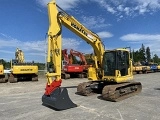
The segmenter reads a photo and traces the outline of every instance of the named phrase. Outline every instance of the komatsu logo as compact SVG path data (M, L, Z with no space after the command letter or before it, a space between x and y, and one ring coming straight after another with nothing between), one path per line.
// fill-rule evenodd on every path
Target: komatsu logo
M90 34L89 34L86 32L81 28L76 25L77 24L71 23L71 26L76 29L80 32L82 33L90 39L94 40L93 39L93 36Z
M76 24L72 23L71 24L72 28L73 27L82 33L87 36L88 35L83 29L78 27Z
M20 71L32 71L32 69L20 69Z

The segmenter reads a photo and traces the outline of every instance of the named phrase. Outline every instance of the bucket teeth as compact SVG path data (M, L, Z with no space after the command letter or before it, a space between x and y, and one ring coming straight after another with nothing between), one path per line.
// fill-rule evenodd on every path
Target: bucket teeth
M56 110L63 110L71 108L77 107L77 105L73 103L69 97L68 92L66 88L61 88L59 87L51 93L50 96L48 96L44 94L42 97L42 101L44 105L47 105L55 109Z

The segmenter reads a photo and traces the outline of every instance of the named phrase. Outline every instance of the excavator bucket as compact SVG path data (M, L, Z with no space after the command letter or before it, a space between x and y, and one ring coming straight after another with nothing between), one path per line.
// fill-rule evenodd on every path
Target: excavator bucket
M67 89L65 88L57 87L59 88L55 88L57 89L55 90L48 96L44 94L42 97L42 101L44 105L47 105L55 109L56 110L63 110L72 108L77 107L77 105L73 103L69 97Z

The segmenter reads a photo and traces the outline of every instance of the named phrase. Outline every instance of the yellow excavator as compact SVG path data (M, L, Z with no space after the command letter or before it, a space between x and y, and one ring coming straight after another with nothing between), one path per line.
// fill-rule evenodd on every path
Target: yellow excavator
M22 80L27 80L38 81L38 67L36 64L35 66L33 62L27 63L26 61L25 63L24 55L23 51L21 49L17 48L15 54L15 59L12 59L11 62L11 73L8 74L8 80L10 83L14 83L18 81L24 79Z
M94 93L101 93L101 98L105 100L115 101L119 101L139 93L141 91L142 87L141 83L132 81L133 80L132 67L132 61L130 58L130 53L128 49L123 49L105 50L104 44L102 42L99 36L93 32L88 29L74 18L74 17L68 14L62 9L58 6L54 0L48 3L49 26L48 35L48 44L47 71L46 75L47 81L45 92L42 98L42 103L47 106L53 107L54 109L61 110L72 108L78 106L72 102L68 95L68 90L64 87L60 87L62 82L61 77L61 61L62 39L61 35L62 31L62 24L71 31L77 35L89 44L91 45L94 50L94 58L95 64L88 69L88 82L84 82L79 84L77 88L77 94L86 96L91 95ZM54 80L51 79L54 78Z
M0 59L0 83L5 83L7 81L4 73L4 67L2 63L2 59Z

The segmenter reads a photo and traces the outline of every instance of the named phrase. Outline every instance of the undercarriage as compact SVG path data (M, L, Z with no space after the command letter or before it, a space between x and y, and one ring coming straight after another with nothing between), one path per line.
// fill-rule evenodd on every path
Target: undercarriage
M111 101L115 102L120 101L124 99L128 98L137 94L141 92L142 88L142 86L140 82L133 82L117 83L112 83L101 81L96 82L98 81L94 82L84 82L79 84L77 88L77 93L75 93L81 95L85 96L89 96L95 94L101 94L100 98L104 100Z
M7 80L5 76L6 75L0 75L0 83L4 83L8 81Z
M38 75L36 74L14 74L10 73L8 77L8 81L11 83L15 83L22 80L23 81L38 81Z
M63 79L77 78L87 78L87 72L79 73L68 73L62 72L61 77Z

